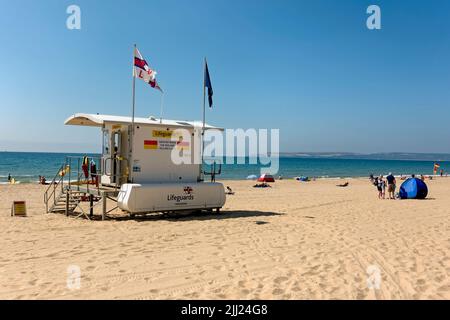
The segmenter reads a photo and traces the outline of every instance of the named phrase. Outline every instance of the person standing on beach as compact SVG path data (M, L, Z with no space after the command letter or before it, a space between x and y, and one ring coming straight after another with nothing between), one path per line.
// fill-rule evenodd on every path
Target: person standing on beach
M8 182L11 182L11 176L9 172L8 177Z
M388 191L389 199L395 199L396 180L392 174L393 173L389 173L389 174L386 178L388 186Z
M385 197L385 181L383 180L383 176L380 175L377 182L377 189L379 193L378 196L379 199L384 199Z

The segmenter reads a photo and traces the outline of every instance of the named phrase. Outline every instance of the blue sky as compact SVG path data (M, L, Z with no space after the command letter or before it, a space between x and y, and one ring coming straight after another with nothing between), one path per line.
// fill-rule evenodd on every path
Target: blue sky
M0 150L47 151L99 151L100 139L98 129L64 126L63 121L73 113L79 112L130 115L131 97L132 44L136 43L144 57L158 72L158 80L165 92L165 114L168 118L192 120L201 118L203 57L207 57L213 86L215 107L207 112L207 122L227 128L280 128L281 151L416 152L450 152L450 2L445 0L423 1L366 1L362 0L294 1L219 0L211 1L80 1L45 0L11 1L0 0L0 116ZM136 111L138 116L159 115L160 93L142 83L137 82ZM382 15L382 30L366 29L366 8L372 4L380 5ZM66 25L66 9L71 3L81 7L81 30L67 30Z

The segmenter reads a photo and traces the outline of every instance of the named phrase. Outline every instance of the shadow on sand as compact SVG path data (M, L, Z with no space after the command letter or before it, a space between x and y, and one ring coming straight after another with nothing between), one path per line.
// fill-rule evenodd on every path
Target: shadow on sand
M278 216L282 215L282 213L259 211L253 211L242 210L238 211L220 211L219 213L213 212L193 212L188 214L178 215L172 215L156 213L156 214L141 215L132 217L128 216L112 217L114 216L109 217L109 220L122 221L135 221L140 222L160 220L165 220L169 221L178 222L200 220L220 220L227 219L244 218L248 218Z

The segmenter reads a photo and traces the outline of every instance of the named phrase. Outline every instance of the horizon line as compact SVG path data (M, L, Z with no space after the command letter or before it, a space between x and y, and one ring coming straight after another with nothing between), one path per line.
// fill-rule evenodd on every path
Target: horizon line
M376 152L361 152L339 151L281 151L277 153L280 155L295 155L299 156L304 155L306 156L311 155L327 155L331 156L344 155L362 156L385 155L398 155L402 154L407 155L446 155L450 156L450 152L418 152L398 151ZM0 153L38 153L73 154L93 153L97 154L101 154L101 152L89 151L82 152L58 151L45 151L23 150L0 150ZM255 155L247 155L244 157L257 157L261 154L257 154ZM275 153L268 153L271 154L277 154ZM223 156L226 157L226 155Z

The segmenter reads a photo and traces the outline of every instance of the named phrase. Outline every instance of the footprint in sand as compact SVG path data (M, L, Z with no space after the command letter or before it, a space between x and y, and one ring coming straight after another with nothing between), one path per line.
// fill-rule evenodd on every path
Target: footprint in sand
M27 283L31 286L35 286L38 280L36 279L30 281Z
M422 279L418 279L416 283L417 285L421 286L426 284L426 280Z
M224 271L226 268L223 266L214 266L214 269L220 271Z
M442 286L437 289L439 292L448 292L446 293L450 292L450 284Z
M446 277L445 275L440 275L435 277L435 281L440 283L444 281Z
M238 286L241 287L245 287L245 286L247 282L245 280L241 280L238 282Z
M274 279L274 283L277 284L277 285L282 283L283 282L287 281L288 279L287 277L281 276L282 277L278 277Z
M248 295L250 292L251 291L247 289L243 289L242 291L241 289L241 294L246 295Z
M91 271L95 269L95 266L89 265L91 266L87 266L86 269L86 271Z
M367 293L362 290L358 290L357 293L356 298L357 300L361 300L365 299L366 295L366 294Z
M363 281L363 278L359 275L361 274L356 273L358 274L355 274L354 279L355 282L359 283Z
M278 289L274 289L272 292L273 295L280 295L284 294L284 291L281 289L277 288Z

